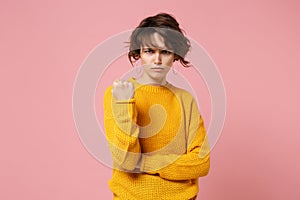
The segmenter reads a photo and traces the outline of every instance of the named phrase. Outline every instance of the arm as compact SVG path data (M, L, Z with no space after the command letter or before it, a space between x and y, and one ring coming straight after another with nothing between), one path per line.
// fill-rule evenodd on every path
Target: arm
M188 131L188 142L186 154L180 155L171 154L167 155L153 155L149 156L143 155L141 163L141 171L152 174L157 174L161 177L170 180L182 180L195 179L199 177L207 175L209 171L210 165L210 157L209 152L210 150L202 117L199 112L195 101L193 101L191 105L191 110L189 118L190 121ZM158 166L167 166L162 168Z
M140 153L141 151L138 137L139 133L139 129L136 123L137 117L137 113L135 105L135 101L133 98L128 100L115 100L111 92L112 88L110 87L105 91L104 98L104 123L106 135L109 145L110 150L114 161L115 167L125 170L134 170L140 158Z

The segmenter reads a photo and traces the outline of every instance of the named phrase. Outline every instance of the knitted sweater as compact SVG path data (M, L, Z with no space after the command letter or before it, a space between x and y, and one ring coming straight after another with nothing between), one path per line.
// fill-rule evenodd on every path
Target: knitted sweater
M134 97L129 100L115 100L111 92L112 86L108 87L104 96L104 122L106 134L112 156L114 162L114 166L112 178L109 182L109 186L116 199L129 200L166 200L170 199L175 200L182 200L189 199L197 195L198 191L198 177L207 175L210 167L209 146L203 121L198 109L197 104L191 94L184 90L176 87L169 83L165 86L141 85L133 78L129 79L134 83L135 89Z

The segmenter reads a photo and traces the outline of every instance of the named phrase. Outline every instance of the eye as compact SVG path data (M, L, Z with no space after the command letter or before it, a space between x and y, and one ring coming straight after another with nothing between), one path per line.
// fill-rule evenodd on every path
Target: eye
M161 50L161 54L168 55L172 54L172 52L167 50Z
M143 52L147 54L151 54L155 52L151 49L144 49Z

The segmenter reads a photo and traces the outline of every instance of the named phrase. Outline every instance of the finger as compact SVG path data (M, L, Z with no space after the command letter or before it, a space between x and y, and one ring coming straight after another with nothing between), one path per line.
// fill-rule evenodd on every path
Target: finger
M134 86L132 82L128 82L128 88L131 90L133 90Z
M124 81L123 84L124 87L127 88L128 88L128 81Z
M113 83L114 88L115 87L119 84L120 80L118 79L116 79Z
M115 88L121 88L122 87L122 83L119 79L119 81L115 81L113 85L114 85Z

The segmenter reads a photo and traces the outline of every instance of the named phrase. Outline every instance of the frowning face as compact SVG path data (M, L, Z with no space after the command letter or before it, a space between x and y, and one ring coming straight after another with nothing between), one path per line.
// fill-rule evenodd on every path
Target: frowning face
M143 80L146 80L146 82L150 82L161 83L165 81L167 73L168 73L174 61L174 53L169 49L165 46L164 39L158 33L154 33L152 39L154 40L151 42L155 44L155 46L142 46L141 48L140 57L142 65L144 70L142 76Z

